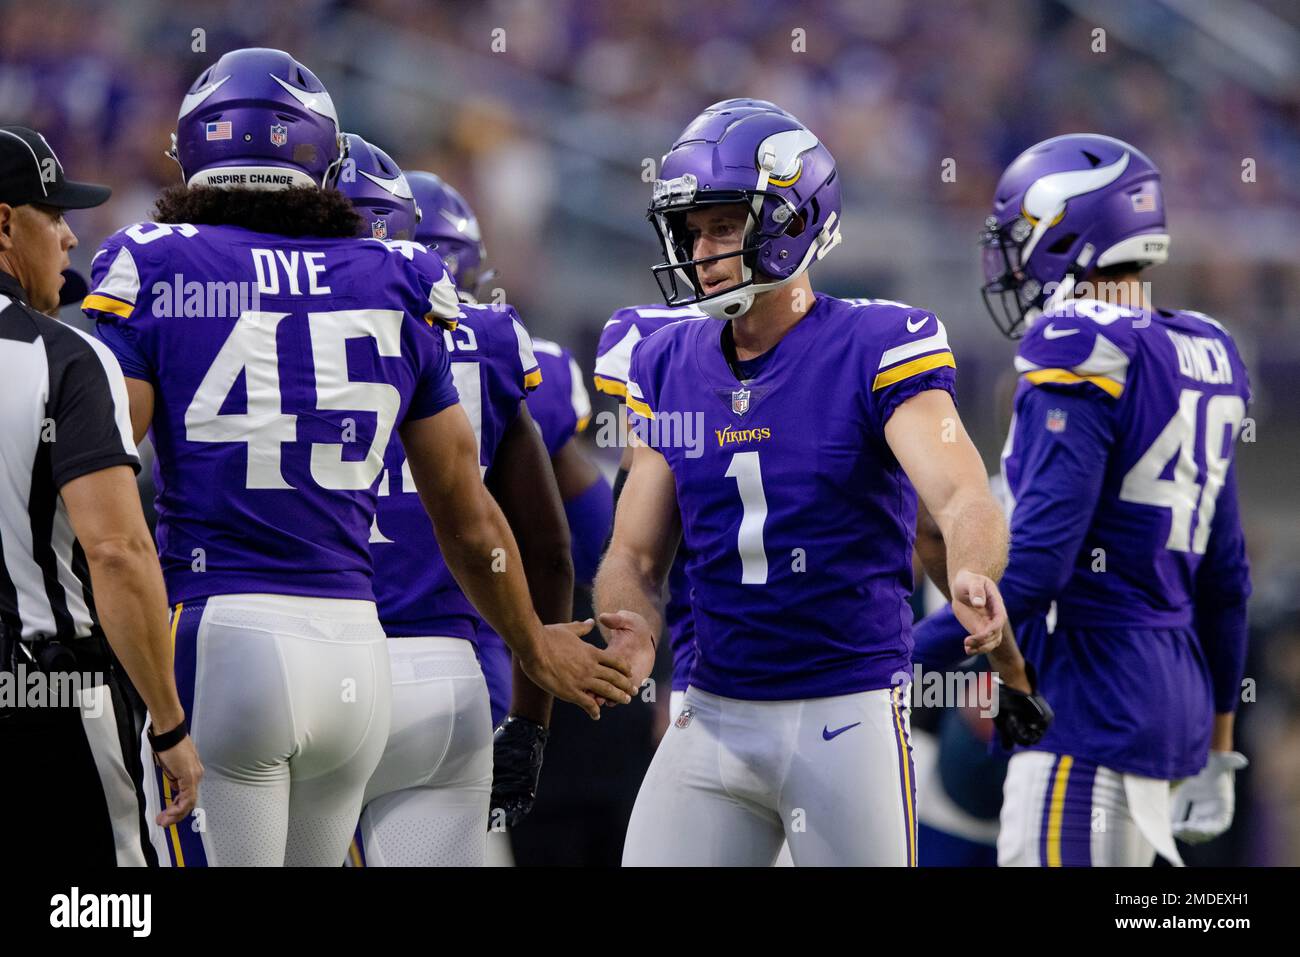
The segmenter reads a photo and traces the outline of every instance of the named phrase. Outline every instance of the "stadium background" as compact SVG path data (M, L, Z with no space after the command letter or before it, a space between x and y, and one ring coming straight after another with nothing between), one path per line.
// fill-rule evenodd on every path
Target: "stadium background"
M1230 834L1191 859L1207 863L1300 864L1300 511L1296 487L1300 422L1295 410L1300 358L1300 8L1283 0L960 2L715 3L699 0L437 2L169 3L146 0L111 5L45 0L0 4L0 118L42 130L76 177L113 185L108 205L69 217L82 243L72 256L84 273L98 242L125 224L145 218L160 187L177 181L177 167L163 155L181 96L198 73L227 49L249 45L284 47L312 68L330 89L345 127L385 146L404 167L436 170L464 192L479 213L499 284L537 334L560 340L590 369L599 330L614 307L658 299L648 267L659 254L644 212L649 190L642 173L701 106L730 95L769 97L799 116L827 142L843 173L845 242L815 272L816 287L835 294L902 299L935 310L946 322L959 358L961 410L991 469L996 469L1012 346L995 331L980 302L976 237L998 172L1025 146L1056 133L1094 130L1131 140L1163 168L1174 261L1149 273L1158 303L1204 310L1230 326L1251 369L1257 441L1239 446L1239 471L1255 585L1249 665L1257 699L1241 708L1239 745L1255 762L1239 779L1237 823Z

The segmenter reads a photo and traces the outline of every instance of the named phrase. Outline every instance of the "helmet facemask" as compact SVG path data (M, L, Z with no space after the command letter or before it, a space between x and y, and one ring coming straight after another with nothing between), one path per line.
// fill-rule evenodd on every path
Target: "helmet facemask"
M981 290L985 305L996 326L1008 338L1017 339L1023 336L1028 327L1041 311L1043 289L1039 282L1026 274L1022 267L1022 254L1033 227L1022 215L1000 227L995 218L990 215L978 241L982 249L983 271L987 280Z
M756 269L757 257L764 243L803 227L804 220L790 201L779 193L756 189L710 190L696 192L696 178L688 173L674 180L656 180L648 217L656 229L666 261L651 268L667 306L697 305L708 314L721 319L737 318L747 312L757 294L775 289L797 277L804 270L800 267L788 277L774 281L759 281L763 275ZM694 241L687 228L688 214L695 210L724 205L742 205L747 213L740 249L705 257L694 257ZM700 281L698 269L705 264L740 256L741 281L716 292L706 294ZM778 203L772 219L779 224L776 229L763 230L763 206L769 197Z

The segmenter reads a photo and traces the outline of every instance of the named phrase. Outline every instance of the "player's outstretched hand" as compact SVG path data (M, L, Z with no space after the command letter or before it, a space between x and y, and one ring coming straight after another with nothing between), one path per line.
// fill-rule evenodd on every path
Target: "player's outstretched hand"
M582 640L595 624L593 618L584 621L544 626L544 636L536 643L537 653L531 660L520 660L524 671L539 687L556 697L580 706L591 717L598 720L600 715L600 699L621 704L628 703L638 687L630 679L631 668L625 657L609 649L597 647Z
M967 655L986 653L996 648L1002 640L1002 629L1007 620L1004 604L995 582L986 576L963 569L954 576L951 583L952 607L956 618L968 631L964 646Z
M166 827L179 823L193 811L197 804L200 783L204 770L192 738L188 735L174 746L155 755L173 790L173 800L155 819L159 826Z
M1193 844L1209 841L1225 832L1231 825L1235 810L1235 772L1247 766L1247 758L1236 751L1213 751L1209 753L1207 765L1195 776L1184 781L1174 790L1171 811L1173 835L1182 841Z
M648 623L642 615L633 611L622 610L615 612L601 613L599 621L606 634L609 650L624 656L631 666L630 678L638 689L644 684L653 670L656 654L656 645Z
M535 802L545 746L549 737L549 731L536 721L510 714L495 731L493 741L493 778L489 827L503 816L506 829L513 829L527 816Z

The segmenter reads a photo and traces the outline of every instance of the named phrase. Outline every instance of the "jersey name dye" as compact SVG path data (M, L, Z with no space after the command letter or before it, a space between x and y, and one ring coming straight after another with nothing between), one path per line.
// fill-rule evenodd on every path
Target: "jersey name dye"
M796 699L847 694L888 687L909 670L915 491L885 441L884 426L900 403L932 388L954 394L955 366L943 325L933 314L891 301L848 302L818 294L812 308L771 351L752 380L738 382L722 354L722 323L681 321L636 344L626 402L639 436L664 455L673 473L689 561L687 572L693 590L696 660L690 684L717 695L752 700Z
M370 600L372 567L367 539L375 506L374 488L390 438L402 422L434 414L456 401L445 350L431 318L455 315L454 288L439 259L419 244L350 239L287 238L229 226L141 223L121 230L105 242L92 264L93 290L82 305L128 377L150 382L155 396L151 435L156 452L157 538L171 602L221 594L257 592Z

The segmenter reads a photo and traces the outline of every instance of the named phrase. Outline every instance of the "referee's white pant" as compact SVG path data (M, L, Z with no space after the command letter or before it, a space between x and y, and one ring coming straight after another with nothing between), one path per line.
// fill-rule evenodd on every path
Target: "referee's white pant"
M375 867L484 866L493 766L491 714L487 686L471 642L454 637L399 637L388 640L392 667L392 722L383 756L367 786L357 837L348 855L349 865Z
M785 701L745 701L712 695L692 687L660 744L638 794L625 841L623 863L627 866L770 866L787 840L795 866L875 865L916 866L915 798L906 688L884 689L834 697Z
M151 823L151 834L161 863L176 866L338 866L346 854L361 807L365 785L380 758L389 727L391 682L386 639L371 601L236 593L176 605L172 620L178 688L205 771L197 809L185 820L164 830ZM170 784L156 772L148 792L150 822L171 799Z

